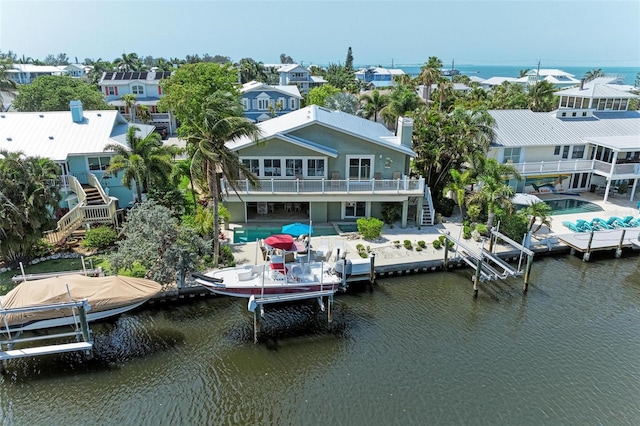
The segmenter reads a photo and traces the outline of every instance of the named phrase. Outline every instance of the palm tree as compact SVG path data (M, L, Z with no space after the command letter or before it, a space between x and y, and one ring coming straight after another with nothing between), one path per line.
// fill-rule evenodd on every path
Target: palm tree
M519 72L519 76L520 78L525 77L530 70L531 69L521 69Z
M139 137L136 133L141 130L135 126L130 126L127 131L126 142L128 147L115 143L109 144L104 147L105 151L111 150L115 152L105 173L107 175L116 174L123 170L122 184L130 189L134 181L138 203L142 200L142 193L151 185L162 185L169 181L173 165L172 157L175 152L169 147L164 147L159 134L152 132L143 138Z
M546 112L553 110L554 105L554 93L557 89L553 84L545 80L542 80L529 87L528 93L530 109L535 112L547 111Z
M133 53L128 54L124 52L120 58L116 58L113 62L115 63L116 67L119 71L138 71L141 67L142 64L137 54Z
M386 107L383 108L380 113L387 125L395 129L395 127L398 117L413 111L420 105L421 101L412 86L402 85L396 85L389 96L389 102Z
M126 107L130 114L130 120L131 122L135 122L136 116L135 106L137 102L137 94L128 93L121 96L121 100L124 102Z
M604 74L600 68L598 69L594 69L589 71L585 73L584 78L586 82L588 82L598 77L600 77L604 76Z
M188 125L195 130L188 138L189 142L193 144L194 150L191 160L191 174L202 184L201 188L206 188L208 197L212 200L211 206L214 216L214 225L212 237L214 245L214 264L218 263L219 241L216 237L219 233L219 207L221 195L221 190L218 174L222 175L233 190L237 191L236 182L242 172L252 185L259 185L259 181L251 171L239 159L238 155L226 146L226 142L243 137L248 137L256 140L259 135L259 129L256 125L243 116L242 106L237 96L229 92L218 91L207 97L203 105L204 111L204 117L202 122L192 122Z
M378 121L378 114L388 105L389 101L389 96L385 94L381 94L378 90L373 90L372 94L362 94L359 99L364 105L362 109L364 118L370 119L373 115L375 123Z
M521 179L521 176L513 166L506 164L500 164L494 159L491 158L486 160L483 171L478 175L482 185L479 191L472 195L471 200L477 202L486 203L488 215L487 228L492 229L495 218L495 207L500 206L508 210L512 208L510 200L514 193L513 188L509 186L507 182L511 178Z
M9 77L9 71L12 67L12 63L10 59L0 59L0 111L4 111L3 104L3 92L11 92L17 88L17 83Z
M529 216L529 221L528 230L535 234L543 226L550 227L551 223L551 215L552 209L546 202L540 201L527 206L523 211ZM536 228L532 229L538 220L539 222Z
M475 182L471 170L467 170L462 173L456 169L451 169L450 171L451 179L445 187L444 190L445 197L449 192L453 192L460 209L461 217L461 221L464 220L464 205L468 187Z
M421 68L420 74L417 76L418 81L425 85L426 89L426 99L428 103L431 95L431 86L434 84L439 82L442 78L441 74L441 70L443 65L441 60L434 56L428 58L427 62L425 62Z
M170 179L173 185L177 187L184 176L189 180L190 191L192 195L194 204L194 215L198 209L197 196L194 183L194 178L191 172L191 159L187 159L182 161L178 161L175 165Z

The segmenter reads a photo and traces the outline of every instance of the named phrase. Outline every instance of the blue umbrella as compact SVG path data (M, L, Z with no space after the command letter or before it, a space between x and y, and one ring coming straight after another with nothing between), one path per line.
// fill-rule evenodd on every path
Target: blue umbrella
M299 223L294 223L292 224L284 225L281 230L282 233L297 236L304 234L309 235L313 233L313 227L310 225Z

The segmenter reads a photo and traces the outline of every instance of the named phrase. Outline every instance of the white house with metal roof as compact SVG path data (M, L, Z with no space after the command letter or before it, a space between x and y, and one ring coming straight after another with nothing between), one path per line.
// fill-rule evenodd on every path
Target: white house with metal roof
M558 69L531 69L523 77L516 79L516 82L524 84L533 85L540 81L545 80L559 88L574 86L579 84L581 80L576 79L574 75Z
M556 92L560 99L560 109L550 112L533 112L529 110L489 110L496 122L496 135L488 155L502 163L511 163L525 179L512 183L518 192L534 193L594 190L601 187L606 200L616 186L626 181L631 189L629 197L634 198L640 178L640 111L628 111L628 100L639 96L596 84L592 87L575 88Z
M269 85L265 83L254 81L243 84L240 90L240 95L245 117L255 122L261 122L299 109L301 105L302 97L296 85Z
M397 68L369 67L365 68L362 68L355 72L355 76L357 80L372 84L376 88L383 88L395 86L395 78L406 74L402 69Z
M310 89L321 86L327 82L320 76L311 76L309 70L301 65L297 64L279 64L278 71L280 78L279 85L294 85L298 87L300 93L304 95L308 93Z
M414 217L418 224L430 224L433 213L430 197L424 198L428 191L423 178L408 177L410 159L416 155L411 148L413 121L408 118L400 118L397 136L382 125L356 116L312 105L290 113L258 124L262 135L259 142L244 138L228 142L227 146L238 154L241 160L260 180L260 187L252 187L246 179L235 182L237 193L223 180L224 200L234 222L274 220L311 220L315 222L352 221L362 217L381 217L382 207L387 203L395 203L400 209L402 226L406 228L408 219Z
M126 137L128 129L131 125L116 110L94 111L83 111L81 101L71 101L71 111L33 112L10 112L0 113L0 149L12 152L22 152L25 156L49 158L59 165L61 170L60 181L63 202L59 207L70 210L59 222L59 229L52 234L52 243L64 238L84 223L113 222L116 217L117 210L130 204L134 198L134 191L124 186L118 176L105 177L105 171L114 152L105 152L104 148L108 144L120 144L126 147ZM135 124L140 129L138 135L144 137L153 131L153 126Z
M62 70L55 66L38 65L30 64L12 64L11 68L7 70L7 77L19 84L31 84L37 77L45 75L61 75L65 73Z

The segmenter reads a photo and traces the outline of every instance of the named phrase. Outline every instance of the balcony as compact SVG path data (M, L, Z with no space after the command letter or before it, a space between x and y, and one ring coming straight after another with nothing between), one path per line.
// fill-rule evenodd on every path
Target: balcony
M640 177L640 163L630 163L616 164L611 174L612 163L595 160L575 159L577 160L571 160L515 163L510 163L522 176L532 176L545 174L591 172L613 179L619 179Z
M342 180L328 179L297 179L293 180L273 179L261 179L259 187L251 186L248 180L235 180L235 188L240 195L261 195L271 194L286 195L305 194L309 195L328 194L342 195L351 194L376 194L383 195L398 194L420 196L424 195L425 184L424 178L412 179L406 177L401 179ZM234 191L228 181L222 180L223 191L234 195Z

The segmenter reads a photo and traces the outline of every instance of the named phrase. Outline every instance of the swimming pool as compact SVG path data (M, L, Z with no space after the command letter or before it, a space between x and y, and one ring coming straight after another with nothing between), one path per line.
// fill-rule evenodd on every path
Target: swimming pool
M568 198L564 199L559 199L545 200L545 203L550 206L551 210L552 210L551 215L555 215L576 214L603 211L601 207L594 203L574 198Z
M254 242L258 239L263 239L275 234L281 234L282 227L240 227L234 229L234 234L233 243L239 243ZM333 227L318 227L314 226L314 231L311 237L320 236L338 235Z
M341 224L337 224L337 226L341 233L345 233L358 232L358 227L357 223L339 223Z

